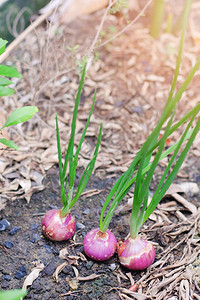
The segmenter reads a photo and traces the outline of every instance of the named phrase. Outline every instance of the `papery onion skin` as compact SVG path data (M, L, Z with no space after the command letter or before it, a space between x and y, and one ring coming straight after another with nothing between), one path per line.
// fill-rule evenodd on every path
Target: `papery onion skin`
M152 244L149 242L145 240L138 237L134 239L130 237L129 239L125 240L122 244L118 246L118 256L121 264L131 270L140 271L145 269L151 265L154 261L155 257L155 250Z
M44 216L41 223L42 229L43 234L49 239L53 241L62 241L70 239L74 234L76 229L76 225L74 217L69 213L66 216L62 217L61 214L61 209L53 209L49 211L48 211Z
M117 241L114 235L111 231L107 230L105 233L101 231L100 230L99 228L95 228L88 232L84 239L83 246L84 251L87 256L96 261L105 261L112 257L116 251L117 245Z

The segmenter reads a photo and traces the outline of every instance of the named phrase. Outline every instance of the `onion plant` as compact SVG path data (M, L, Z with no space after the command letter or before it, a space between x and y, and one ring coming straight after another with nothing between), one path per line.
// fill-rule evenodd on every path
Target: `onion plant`
M78 157L90 120L94 107L95 100L96 96L96 89L95 91L93 101L87 122L84 129L77 148L75 154L73 154L74 148L74 141L76 124L78 109L79 104L85 76L86 65L83 70L77 94L74 109L72 122L70 139L69 141L64 160L62 163L62 156L60 138L58 123L58 119L56 115L57 150L58 149L59 172L60 184L60 194L63 205L62 209L52 209L46 213L42 220L42 231L45 236L51 240L56 241L61 241L66 240L72 237L75 231L76 227L75 219L70 212L72 208L79 198L87 184L91 176L95 163L97 157L98 151L100 145L102 132L102 123L101 123L97 141L93 156L91 160L86 167L79 182L76 192L74 194L74 186L75 178L78 162Z
M144 143L140 150L126 172L119 178L111 190L106 199L101 212L99 228L91 231L85 236L84 243L84 250L87 255L95 260L106 260L114 254L117 246L119 259L121 264L126 267L133 270L143 270L152 264L155 258L155 251L153 245L149 242L141 238L138 234L141 227L155 209L161 200L177 174L197 134L200 128L200 118L196 117L200 109L200 104L198 104L182 118L178 121L174 122L177 105L183 93L194 76L200 65L200 58L196 63L188 75L185 81L177 92L175 93L176 84L181 61L181 56L183 49L183 44L186 27L191 1L188 1L186 7L182 34L175 72L168 98L160 118L152 132ZM116 208L121 201L130 189L134 182L135 184L132 211L130 222L130 237L126 239L123 243L117 245L116 239L110 237L108 228ZM168 164L164 171L159 183L149 204L148 202L149 188L156 168L160 160L167 156L170 153ZM178 141L165 151L166 139L178 129L183 130L182 135ZM105 213L108 205L111 205L106 214ZM160 139L160 133L164 131L164 133Z

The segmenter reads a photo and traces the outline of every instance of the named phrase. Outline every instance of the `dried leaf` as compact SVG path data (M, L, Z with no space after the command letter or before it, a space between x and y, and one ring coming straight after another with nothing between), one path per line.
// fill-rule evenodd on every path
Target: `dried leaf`
M67 248L64 248L60 250L59 254L59 258L62 259L66 259L67 254L68 256L68 252Z
M54 280L55 279L57 283L58 281L58 276L59 274L65 267L66 266L68 265L68 262L65 262L63 263L56 268L56 270L52 276Z
M44 269L44 265L43 263L39 263L31 272L26 278L23 285L22 289L26 290L28 288L26 287L32 285L33 281L38 277L40 272Z
M144 300L152 298L148 296L140 293L130 291L127 289L123 288L121 289L120 289L123 293L134 297L134 299L140 300ZM132 299L131 297L130 299Z
M182 189L184 193L192 195L198 194L199 192L199 188L197 184L198 183L190 182L181 182L183 183L179 183L180 188Z
M193 214L196 215L197 213L197 209L195 205L188 201L180 195L176 193L172 194L172 197L175 199L180 203L186 208Z
M103 275L101 274L94 274L96 273L89 275L85 277L82 277L80 276L76 278L80 281L88 281L93 280Z
M71 267L73 268L75 275L75 277L78 278L79 272L77 268L73 266Z

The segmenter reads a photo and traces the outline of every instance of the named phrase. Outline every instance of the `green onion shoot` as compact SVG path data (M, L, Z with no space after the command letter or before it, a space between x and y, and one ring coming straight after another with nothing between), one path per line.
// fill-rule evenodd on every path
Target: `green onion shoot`
M83 87L86 69L86 64L82 73L76 98L75 103L72 122L70 139L68 145L65 156L64 163L62 161L62 156L60 138L58 123L58 119L56 115L57 150L58 149L59 172L60 184L60 194L63 205L62 209L53 209L47 212L44 216L42 220L42 231L45 236L51 240L56 241L60 241L67 240L73 236L75 232L76 226L75 220L71 213L70 214L72 208L80 197L90 178L94 168L101 140L102 132L102 123L101 123L96 145L93 156L91 160L86 167L82 175L77 188L76 193L74 193L74 185L76 173L78 162L78 157L90 120L94 107L96 95L96 89L95 91L90 113L74 156L73 154L74 144L75 130L79 104L81 96L81 92Z
M92 229L85 237L83 245L85 253L94 260L103 261L111 257L115 252L117 247L119 260L122 265L132 270L144 270L152 264L155 258L155 250L153 246L150 242L140 238L139 233L141 227L155 209L168 189L178 172L200 128L200 118L197 117L200 109L200 104L198 104L190 111L178 121L174 121L176 114L177 106L181 97L200 66L200 58L191 70L186 79L178 91L175 94L175 90L180 66L184 39L191 1L187 1L187 5L185 11L184 21L179 50L175 72L168 98L160 118L155 127L139 151L126 172L119 178L111 190L106 199L101 212L99 228ZM130 224L130 237L126 239L123 243L117 245L116 238L108 229L110 223L116 208L133 185L135 182L134 194ZM168 165L164 171L159 183L149 204L148 202L149 189L156 167L161 160L170 154ZM183 131L180 138L176 143L166 150L165 149L166 142L169 136L178 129ZM108 206L109 208L106 214Z

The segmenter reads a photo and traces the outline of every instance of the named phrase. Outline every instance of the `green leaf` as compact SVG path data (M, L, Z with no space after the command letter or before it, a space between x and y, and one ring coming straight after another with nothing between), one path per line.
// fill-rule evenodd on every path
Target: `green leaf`
M6 78L4 78L0 77L0 86L6 86L12 84L14 83Z
M130 178L130 174L132 177L134 172L139 161L141 156L141 151L136 156L134 160L131 164L127 171L119 178L111 190L105 201L101 211L100 222L100 228L104 233L108 227L113 215L116 208L124 197L128 192L135 181L137 177L137 172L133 178L129 180L126 178ZM171 127L169 133L168 137L183 124L191 118L195 114L200 110L200 104L199 104L190 111L183 117L177 123ZM160 161L174 151L180 141L177 141L163 153L160 157ZM103 216L105 211L111 200L114 195L115 195L111 206L103 222ZM160 144L164 139L164 135L158 142L157 144L152 147L149 151L151 154L153 150L160 145ZM143 168L142 173L142 177L150 168L153 163L149 163L146 167ZM188 133L185 137L184 141L190 138L193 131L193 129L188 132Z
M59 164L59 173L61 179L62 176L62 156L61 152L60 139L59 129L58 125L58 121L57 114L56 115L56 125L57 141L58 156Z
M0 291L0 300L20 300L22 296L24 299L25 295L26 297L27 291L18 289L19 290L15 289L17 290Z
M72 191L73 187L73 159L74 139L75 135L76 121L78 112L78 108L81 96L82 88L83 88L85 75L86 65L85 65L82 73L75 102L75 105L74 109L72 122L71 129L71 134L70 139L65 157L64 164L62 171L62 175L60 179L61 185L62 190L64 191L63 187L66 175L67 167L69 161L69 188L70 192ZM66 182L65 187L66 189L67 183L67 182ZM71 199L68 200L71 201ZM67 202L66 205L68 205Z
M96 90L95 88L94 98L93 96L93 101L89 115L84 129L78 146L74 157L73 166L73 182L74 184L76 170L77 168L78 160L78 156L83 142L85 137L86 132L90 122L91 116L93 112L96 96Z
M177 156L178 152L180 149L183 143L189 129L195 116L191 119L191 120L187 127L178 144L164 172L154 195L145 213L143 223L145 222L157 206L168 189L178 172L196 136L197 135L200 128L200 117L195 127L192 131L192 133L185 147L179 157L168 177L167 175L173 163ZM166 180L164 184L164 182L165 178Z
M9 96L13 94L14 92L14 90L8 87L0 86L0 97L5 96Z
M38 112L38 108L35 106L26 106L17 109L11 113L3 127L1 129L8 127L12 125L16 125L16 124L24 122L28 120L37 112Z
M0 56L5 50L6 44L9 42L5 40L4 41L1 37L0 39Z
M18 150L18 147L13 141L2 138L0 138L0 143L1 143L7 146L8 147L12 148L16 150Z
M61 188L61 199L63 203L63 206L66 206L67 204L67 199L65 195L64 179L62 176L63 169L62 168L62 155L61 151L60 138L58 122L57 113L56 116L56 125L57 141L58 156L59 166L59 173Z
M80 102L81 94L84 82L86 67L86 63L85 65L82 74L79 86L78 91L76 98L75 105L74 109L72 122L71 129L71 134L69 148L69 189L72 189L73 185L73 156L74 142L76 123L78 111L78 107Z
M11 77L22 78L22 76L16 69L9 66L4 65L0 65L0 75L2 76Z
M97 142L93 156L91 160L88 164L80 180L75 197L74 198L71 202L69 208L71 209L76 202L79 198L81 194L86 186L94 168L96 159L97 157L98 152L101 141L102 131L102 127L103 127L102 123L101 123L99 132Z

